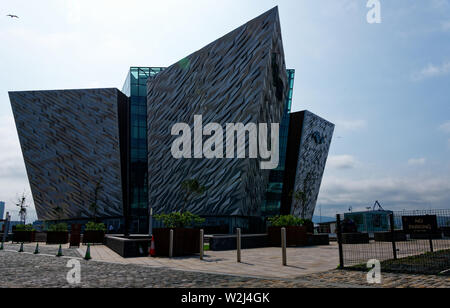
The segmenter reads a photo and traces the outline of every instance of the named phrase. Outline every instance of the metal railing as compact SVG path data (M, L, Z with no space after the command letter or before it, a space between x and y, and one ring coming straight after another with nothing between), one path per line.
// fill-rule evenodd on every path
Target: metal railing
M367 264L369 260L377 260L381 262L382 271L391 272L450 275L450 210L420 210L422 211L378 212L378 217L369 212L346 215L337 215L337 233L339 248L340 268L360 270L367 270ZM376 226L378 230L370 232L365 223L371 226ZM360 220L356 222L352 221L349 217Z

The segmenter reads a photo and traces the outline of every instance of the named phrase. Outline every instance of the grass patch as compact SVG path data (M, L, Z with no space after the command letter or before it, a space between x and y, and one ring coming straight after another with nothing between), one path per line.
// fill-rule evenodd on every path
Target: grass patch
M438 275L442 272L450 269L450 250L442 250L444 251L432 252L434 253L429 252L419 255L402 258L395 260L387 260L381 262L381 266L382 272L416 273L432 275ZM344 268L347 269L367 272L371 269L368 269L366 264L359 264ZM450 276L450 271L441 275Z

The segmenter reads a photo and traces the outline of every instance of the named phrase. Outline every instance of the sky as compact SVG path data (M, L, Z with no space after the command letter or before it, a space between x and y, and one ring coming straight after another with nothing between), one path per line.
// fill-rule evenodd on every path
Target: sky
M90 0L18 0L12 1L0 0L0 200L4 200L15 219L18 211L13 203L24 191L29 197L31 219L34 215L31 195L7 91L108 87L121 89L129 66L168 66L172 64L275 6L279 6L287 67L297 69L292 111L309 110L337 125L323 181L316 214L332 216L348 209L363 210L378 199L385 209L450 209L450 0L381 0L381 23L368 24L367 0L191 0L140 1ZM17 14L20 19L10 19L6 14Z

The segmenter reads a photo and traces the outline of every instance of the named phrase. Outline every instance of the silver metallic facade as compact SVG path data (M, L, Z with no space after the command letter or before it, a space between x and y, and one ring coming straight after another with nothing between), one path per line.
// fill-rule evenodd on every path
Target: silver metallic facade
M180 185L185 180L194 178L207 188L206 193L193 200L186 209L196 214L208 216L259 216L268 182L269 171L260 169L260 159L176 159L172 157L171 146L176 137L170 135L172 126L178 123L187 123L193 127L194 115L202 115L204 125L211 123L219 123L225 128L226 123L280 123L287 90L287 79L278 10L276 7L177 63L148 81L148 153L149 175L149 202L156 213L166 213L178 210L183 206L183 197L180 191Z
M125 96L116 89L91 89L84 90L10 92L9 94L28 176L38 217L41 220L56 220L93 217L89 207L94 201L94 192L98 183L103 187L99 190L97 204L97 217L123 217L123 205L119 127L119 105Z
M298 159L294 188L293 192L301 191L306 194L306 201L305 203L292 200L291 213L296 216L308 219L312 219L316 206L330 147L335 126L331 123L308 111L304 111L303 125L302 129Z

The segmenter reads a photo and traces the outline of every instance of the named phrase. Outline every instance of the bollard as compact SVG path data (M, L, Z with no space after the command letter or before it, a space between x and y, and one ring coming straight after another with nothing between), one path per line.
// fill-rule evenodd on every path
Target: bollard
M204 229L200 230L200 260L203 260L204 258L204 230L202 230Z
M174 230L170 230L169 248L169 258L172 258L173 256L173 252L174 236Z
M237 228L237 243L236 241L237 247L237 262L240 263L241 263L241 229L239 228Z
M3 240L0 245L0 250L4 250L4 245Z
M37 243L36 246L34 253L35 254L39 254L39 243Z
M286 249L287 243L286 232L286 228L282 228L281 231L281 236L282 254L282 262L283 266L287 266L287 254Z
M20 253L24 252L24 243L21 243L20 247L18 252Z

